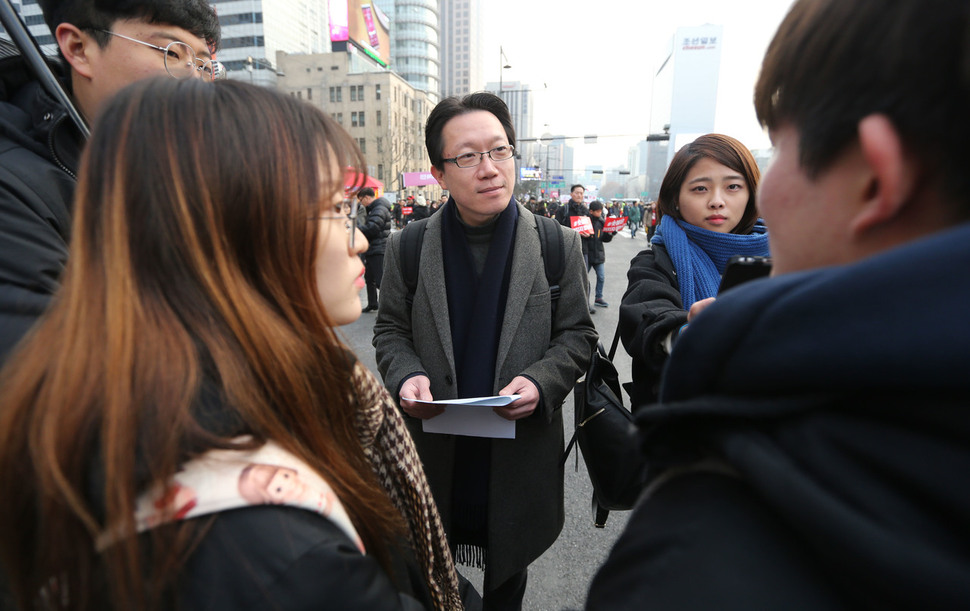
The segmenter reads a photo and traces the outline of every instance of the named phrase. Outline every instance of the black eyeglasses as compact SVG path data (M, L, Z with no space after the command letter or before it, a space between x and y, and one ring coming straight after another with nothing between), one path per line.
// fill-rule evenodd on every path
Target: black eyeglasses
M451 158L442 159L443 162L451 162L461 168L473 167L479 165L487 154L492 161L503 161L512 158L514 154L514 145L502 145L485 152L470 152Z

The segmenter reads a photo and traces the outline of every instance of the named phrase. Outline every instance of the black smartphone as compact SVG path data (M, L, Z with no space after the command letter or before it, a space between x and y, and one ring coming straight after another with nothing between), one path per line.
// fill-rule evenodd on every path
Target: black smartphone
M733 287L748 281L769 275L772 265L771 258L763 256L753 256L735 255L730 258L726 267L718 290L719 294Z

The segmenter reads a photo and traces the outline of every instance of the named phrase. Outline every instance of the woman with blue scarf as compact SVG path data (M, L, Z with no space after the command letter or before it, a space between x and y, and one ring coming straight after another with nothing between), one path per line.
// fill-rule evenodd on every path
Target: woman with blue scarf
M633 381L628 387L634 408L657 401L661 371L674 341L688 320L688 312L694 304L714 297L729 258L734 255L769 255L766 227L757 217L756 192L761 173L748 149L736 139L718 134L708 134L683 147L674 157L662 182L658 202L661 221L648 249L641 252L633 259L628 275L628 287L620 306L619 332L625 348L633 359Z

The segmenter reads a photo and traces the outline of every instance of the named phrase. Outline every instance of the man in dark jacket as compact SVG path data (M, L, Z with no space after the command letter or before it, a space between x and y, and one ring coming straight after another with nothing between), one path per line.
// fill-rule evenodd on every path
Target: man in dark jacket
M0 61L0 363L41 314L56 290L66 261L77 168L84 141L65 108L47 94L27 69L21 57L7 54ZM83 116L91 122L104 102L122 87L144 77L167 74L166 56L151 46L165 48L174 42L187 43L201 60L208 60L219 44L219 22L206 0L123 2L95 2L91 0L68 0L60 2L41 1L44 17L59 46L64 65L53 68Z
M369 187L364 187L356 194L360 204L366 212L364 221L359 229L368 240L369 246L364 256L365 270L365 279L367 294L367 304L363 312L375 312L378 308L378 292L383 274L383 267L386 242L391 230L392 219L390 203L386 199L375 197L375 191Z
M970 470L970 376L970 326L964 323L970 292L965 263L970 259L970 151L970 72L970 6L947 0L797 0L768 48L755 93L757 115L772 137L776 155L759 185L759 207L769 228L775 276L730 290L702 312L694 313L666 363L659 404L642 409L637 417L650 483L589 593L588 609L963 609L970 596L970 492L964 483Z

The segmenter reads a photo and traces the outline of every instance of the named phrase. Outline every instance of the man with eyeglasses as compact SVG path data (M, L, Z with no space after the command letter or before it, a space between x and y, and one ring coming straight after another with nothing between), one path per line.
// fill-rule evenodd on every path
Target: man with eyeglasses
M417 284L410 304L402 271L402 234L415 230L415 224L390 237L374 340L379 369L391 394L399 399L459 563L484 568L484 609L521 609L529 564L554 543L564 523L563 468L558 462L564 446L561 405L586 367L597 336L586 306L587 281L578 235L533 214L515 200L515 134L507 105L493 94L478 93L444 100L433 109L426 124L426 143L435 179L451 196L438 213L424 220ZM515 421L515 439L426 433L422 423L442 414L442 406L414 402L496 395L520 395L505 407L493 408L500 417ZM544 265L540 228L560 236L564 272L559 281L560 296L554 304Z
M0 283L0 364L43 311L57 288L66 261L77 169L84 140L63 106L48 95L26 69L22 58L15 54L0 61ZM205 0L161 0L133 2L82 0L40 0L46 23L57 42L62 62L54 68L80 114L90 123L97 120L102 105L122 87L141 79L160 75L211 80L225 77L225 70L212 57L220 42L220 28L215 12Z

